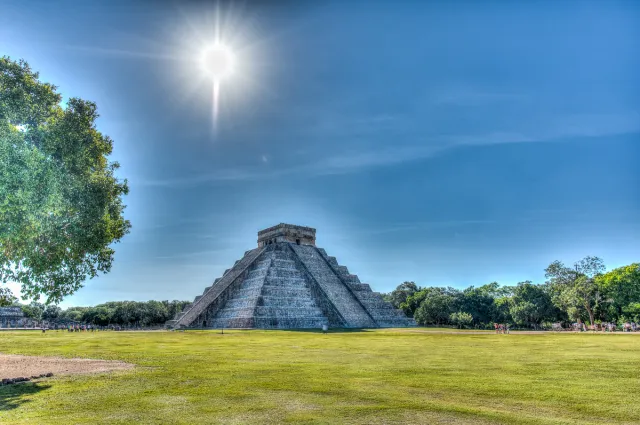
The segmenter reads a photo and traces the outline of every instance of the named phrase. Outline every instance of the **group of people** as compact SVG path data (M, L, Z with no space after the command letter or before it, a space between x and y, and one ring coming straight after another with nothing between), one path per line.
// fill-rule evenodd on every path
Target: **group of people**
M69 324L71 325L67 325L67 328L68 332L86 332L88 331L93 332L97 329L91 325L84 325L74 324L76 325Z
M618 329L616 323L610 322L603 322L592 326L588 326L582 322L577 322L572 325L573 330L578 332L582 331L585 332L589 330L595 331L610 332L614 332ZM621 325L623 332L635 332L640 330L640 326L634 322L626 322Z
M496 334L509 334L510 332L509 326L508 324L504 324L494 323Z

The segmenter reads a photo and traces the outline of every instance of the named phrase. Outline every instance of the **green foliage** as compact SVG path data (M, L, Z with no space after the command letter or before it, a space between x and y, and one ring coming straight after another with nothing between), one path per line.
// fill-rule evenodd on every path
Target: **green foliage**
M515 323L528 327L533 326L537 326L545 322L555 322L564 318L561 311L553 304L551 297L545 286L532 284L529 280L518 284L514 289L510 307L510 313Z
M602 306L599 310L600 316L616 317L625 314L631 317L637 317L636 309L635 305L640 303L640 263L634 263L629 265L617 268L596 277L596 283L603 299Z
M461 329L466 327L472 324L474 319L472 315L468 313L464 312L458 312L450 314L449 321L456 326Z
M407 301L408 297L413 295L421 289L413 282L408 282L408 281L401 284L393 291L391 293L387 299L395 308L401 308L401 305Z
M15 297L10 289L6 287L0 287L0 307L10 306L11 305L18 301L17 297Z
M564 322L568 319L613 322L632 320L640 322L640 263L635 263L603 273L606 268L599 257L586 257L569 268L559 261L552 262L545 270L548 282L538 286L529 281L522 282L515 286L501 286L496 282L477 287L469 287L461 291L453 288L435 287L418 288L413 282L405 282L389 295L395 294L396 299L406 298L399 306L408 316L413 317L419 325L459 325L453 318L454 313L465 312L470 314L474 328L490 328L495 323L514 323L523 327L538 327L555 322Z
M424 289L410 297L407 301L415 312L414 317L417 323L421 325L438 325L447 323L451 314L456 306L456 299L460 292L452 288L429 287ZM417 308L413 307L417 304Z
M140 327L161 326L168 320L172 319L179 313L189 301L152 301L145 302L125 301L109 302L91 307L69 307L65 311L54 305L45 306L38 303L33 303L21 306L26 316L38 320L46 320L50 322L59 323L77 322L102 326L115 325L130 327Z
M38 321L43 318L43 314L45 310L45 305L41 303L34 301L27 305L20 305L20 306L25 317Z
M24 298L35 299L45 295L47 303L57 303L80 288L84 280L110 271L114 254L111 244L119 241L130 230L130 223L123 218L122 196L128 192L127 181L120 182L114 175L119 165L106 159L112 153L113 140L97 131L95 124L98 114L94 103L75 98L68 99L66 110L59 105L61 98L53 85L39 81L38 76L24 61L15 62L4 56L0 61L0 164L0 240L0 280L20 282Z
M598 307L598 303L603 299L596 280L605 270L604 262L599 258L588 256L574 264L573 268L567 267L560 261L553 262L544 270L552 296L553 302L568 313L574 319L579 319L586 313L591 324L595 322L595 311Z

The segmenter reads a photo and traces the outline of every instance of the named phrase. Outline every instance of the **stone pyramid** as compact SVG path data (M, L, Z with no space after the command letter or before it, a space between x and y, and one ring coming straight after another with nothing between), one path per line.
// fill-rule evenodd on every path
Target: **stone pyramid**
M366 328L415 326L415 322L384 300L380 294L372 291L368 284L361 283L356 275L350 274L347 268L338 264L335 258L328 256L324 249L315 246L315 229L283 223L258 232L258 248L249 251L199 296L171 321L167 322L167 326L173 328L252 328L275 329L320 328L324 325L336 328Z

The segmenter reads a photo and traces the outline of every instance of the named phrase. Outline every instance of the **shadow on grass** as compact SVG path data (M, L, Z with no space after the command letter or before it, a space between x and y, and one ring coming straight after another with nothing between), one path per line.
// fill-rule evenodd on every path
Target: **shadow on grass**
M0 386L0 411L6 411L15 409L28 402L31 401L29 396L36 394L51 387L51 385L46 385L41 383L29 382L14 384Z

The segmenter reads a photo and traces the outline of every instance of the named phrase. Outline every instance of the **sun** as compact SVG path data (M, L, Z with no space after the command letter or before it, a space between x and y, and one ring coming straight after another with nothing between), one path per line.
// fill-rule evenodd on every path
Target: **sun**
M229 77L233 74L235 67L235 56L230 47L220 43L216 43L203 50L200 63L202 70L216 82L218 82Z

